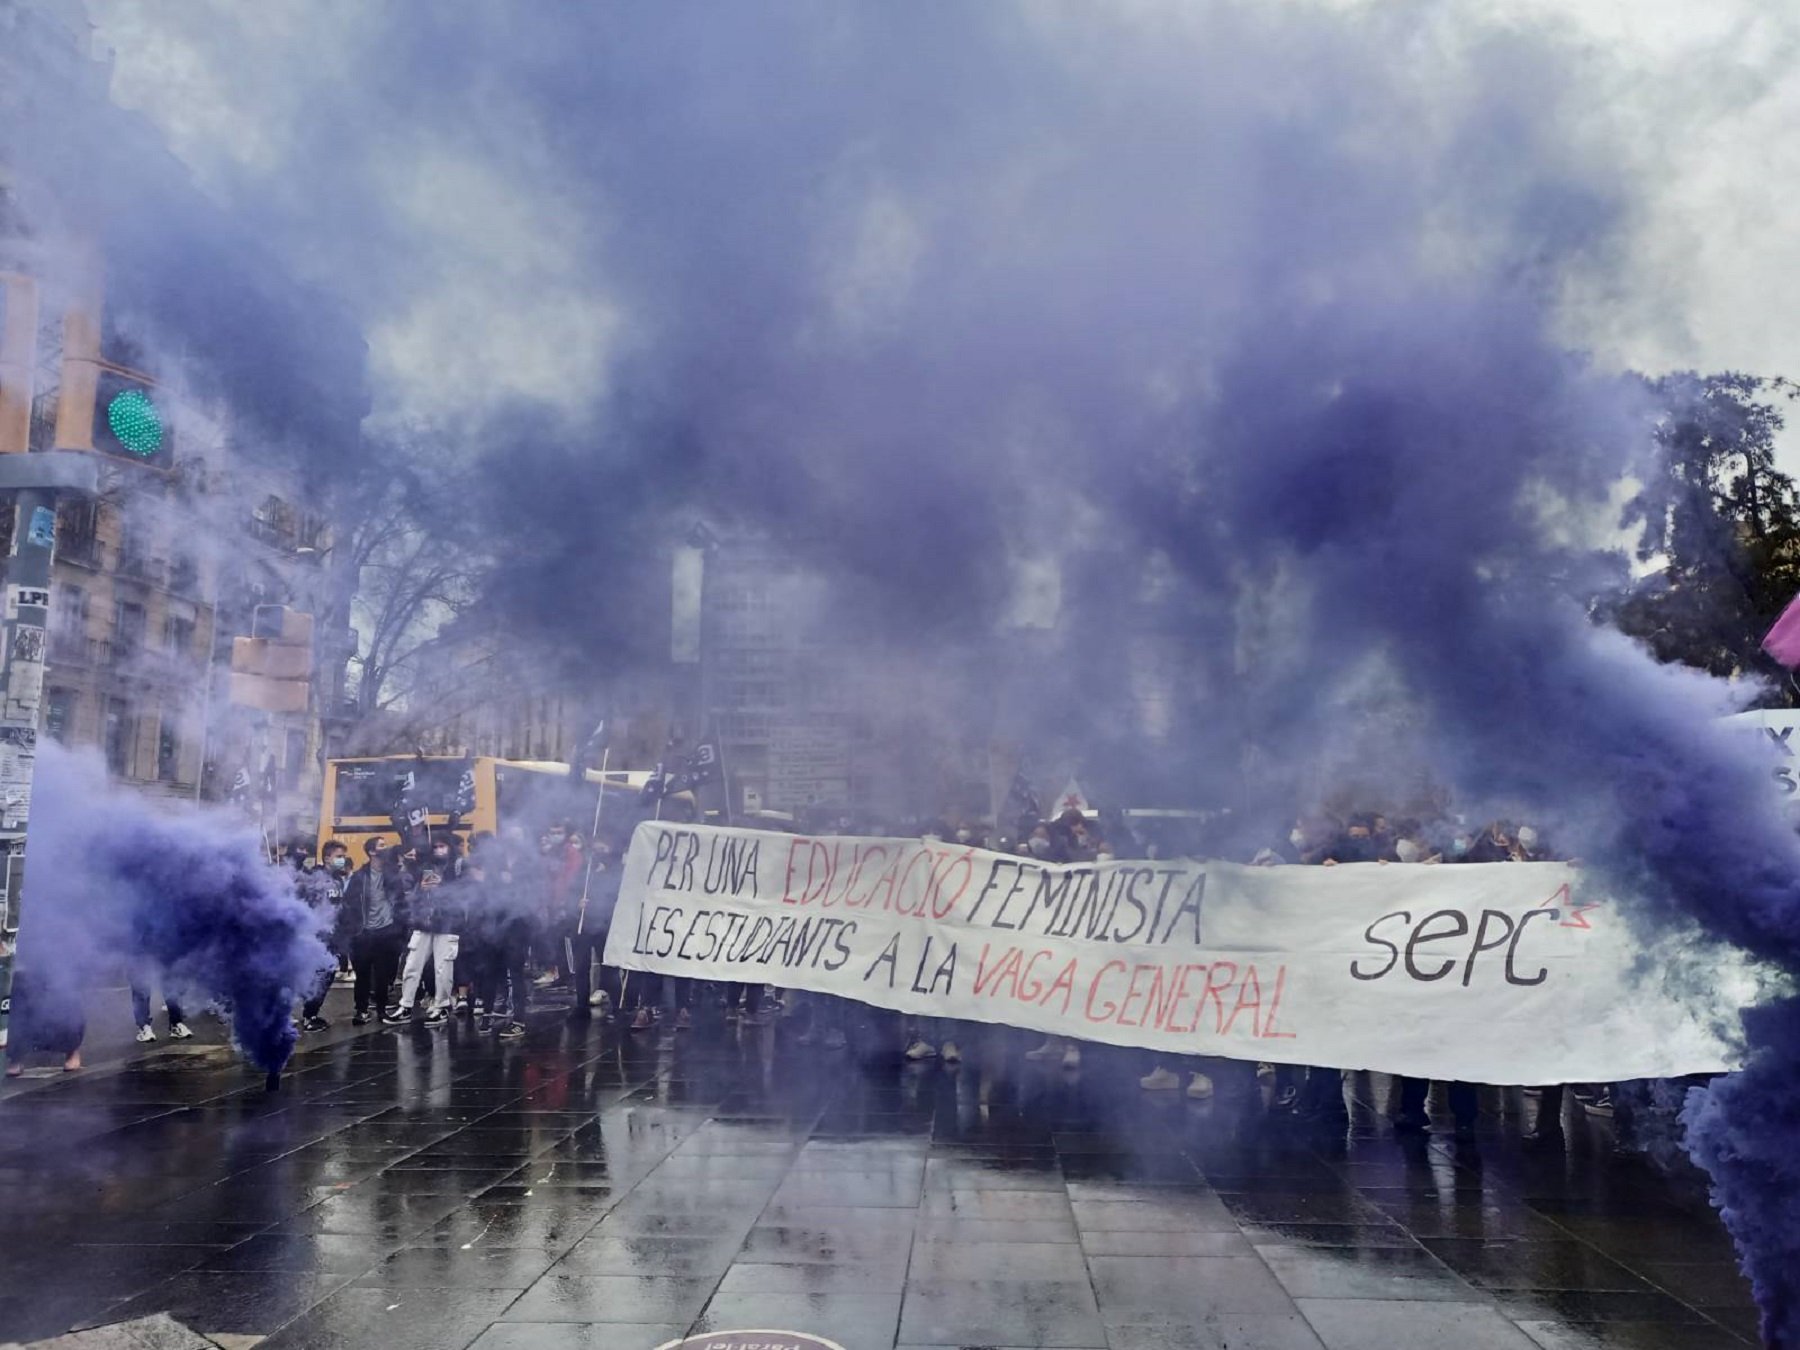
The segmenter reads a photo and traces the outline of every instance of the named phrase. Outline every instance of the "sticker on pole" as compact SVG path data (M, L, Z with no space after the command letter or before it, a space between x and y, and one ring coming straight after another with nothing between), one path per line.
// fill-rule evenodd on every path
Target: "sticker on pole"
M694 1335L658 1346L656 1350L844 1350L838 1343L806 1333L782 1330L727 1330Z
M5 603L5 617L10 620L19 618L21 608L49 609L50 593L47 588L18 585L12 585L7 588Z
M40 506L33 509L27 529L27 538L30 544L37 547L52 548L55 541L55 513L47 507Z

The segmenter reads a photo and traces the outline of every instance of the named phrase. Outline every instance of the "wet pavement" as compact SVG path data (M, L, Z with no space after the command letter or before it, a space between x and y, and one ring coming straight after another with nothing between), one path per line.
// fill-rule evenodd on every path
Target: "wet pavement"
M877 1055L867 1028L860 1054L797 1046L787 1028L724 1025L713 1012L694 1033L638 1033L544 1015L518 1044L477 1036L471 1024L348 1033L302 1049L276 1095L219 1047L157 1046L117 1071L41 1081L0 1101L0 1339L28 1340L162 1311L228 1345L516 1350L647 1350L694 1329L784 1328L821 1334L852 1350L934 1346L1069 1347L1073 1350L1359 1350L1741 1346L1755 1343L1755 1315L1721 1227L1687 1184L1613 1150L1610 1123L1572 1114L1567 1144L1531 1145L1519 1137L1536 1103L1491 1091L1476 1137L1397 1138L1374 1109L1392 1088L1380 1074L1352 1078L1352 1129L1322 1133L1268 1115L1252 1079L1203 1103L1138 1090L1139 1057L1097 1049L1078 1072L1022 1063L1023 1038L995 1030L959 1069Z

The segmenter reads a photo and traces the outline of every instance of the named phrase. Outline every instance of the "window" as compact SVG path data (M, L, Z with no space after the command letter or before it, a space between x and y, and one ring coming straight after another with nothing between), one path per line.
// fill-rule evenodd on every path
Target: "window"
M121 601L115 604L114 629L113 639L116 657L125 657L141 649L144 643L146 623L146 613L143 605Z
M131 744L133 725L128 706L123 699L107 699L104 720L104 750L108 767L116 774L124 775L130 772L132 756Z
M181 594L193 594L197 588L199 575L198 563L192 556L185 553L178 553L170 565L169 589Z
M169 714L164 714L159 730L157 754L157 778L164 782L175 782L179 776L179 733L175 718Z
M270 494L255 510L250 521L250 534L273 547L291 551L295 542L295 523L293 511L281 498Z
M193 619L171 616L165 620L164 629L165 648L169 655L178 659L185 659L193 654L195 627Z
M57 549L58 557L89 566L98 566L100 553L99 534L101 506L96 500L61 503L58 508Z
M65 583L53 591L53 627L60 633L71 636L85 636L88 613L88 594L82 586Z
M53 687L49 690L45 718L46 732L56 741L67 744L72 732L78 695L74 690Z

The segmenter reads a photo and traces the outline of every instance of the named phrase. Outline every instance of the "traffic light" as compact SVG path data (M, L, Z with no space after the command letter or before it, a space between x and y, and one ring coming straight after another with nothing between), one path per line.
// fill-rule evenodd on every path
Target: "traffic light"
M101 368L98 377L94 445L104 452L150 464L166 465L172 457L172 430L154 382L147 378L111 368Z

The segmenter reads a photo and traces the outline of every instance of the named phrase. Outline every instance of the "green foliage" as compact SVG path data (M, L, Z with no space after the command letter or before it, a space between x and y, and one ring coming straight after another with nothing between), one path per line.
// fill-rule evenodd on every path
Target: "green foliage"
M1638 580L1606 614L1621 630L1644 641L1660 660L1689 664L1726 677L1752 673L1780 676L1780 669L1760 649L1760 639L1800 588L1800 506L1794 480L1775 467L1775 441L1785 422L1776 400L1794 398L1797 387L1787 381L1730 372L1706 376L1685 372L1646 382L1654 403L1654 450L1640 490L1627 507L1622 525L1637 532L1638 562L1661 565Z

